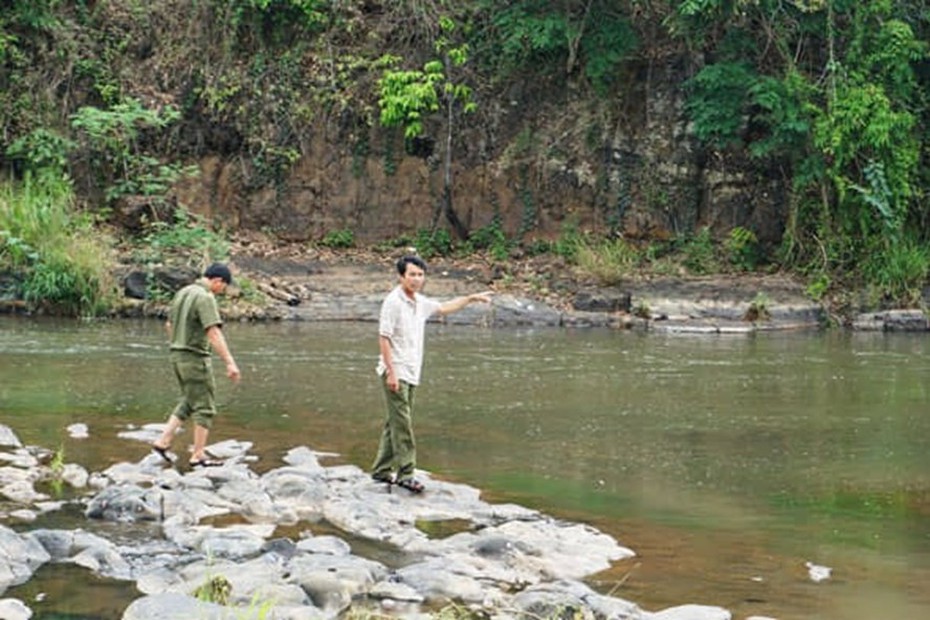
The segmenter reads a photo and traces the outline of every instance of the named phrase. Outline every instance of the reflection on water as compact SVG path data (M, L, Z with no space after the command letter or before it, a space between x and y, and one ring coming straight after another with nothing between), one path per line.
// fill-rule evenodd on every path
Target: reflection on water
M756 614L788 619L860 620L885 617L907 620L930 616L930 475L930 417L926 416L929 341L924 335L848 334L763 334L752 337L672 336L596 330L491 330L431 326L423 388L418 392L417 433L422 468L482 488L493 501L516 501L562 517L594 524L640 554L593 579L597 586L653 610L690 601L725 606L738 618ZM144 455L147 448L115 438L125 426L160 421L173 404L174 385L167 366L162 325L153 321L94 324L26 320L0 317L0 403L4 420L28 443L65 447L68 459L95 468ZM280 455L297 444L339 453L344 461L367 467L374 455L382 413L381 393L373 375L376 351L374 324L301 324L228 325L227 335L244 375L238 388L218 380L221 417L211 438L253 440L263 468L277 467ZM833 579L816 585L806 577L805 560L833 567ZM91 440L67 440L63 429L74 421L90 425Z

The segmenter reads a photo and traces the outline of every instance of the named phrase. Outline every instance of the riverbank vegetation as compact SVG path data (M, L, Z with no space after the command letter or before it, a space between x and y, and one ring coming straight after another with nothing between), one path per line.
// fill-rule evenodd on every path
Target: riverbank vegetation
M32 308L70 315L94 315L103 312L113 300L114 289L110 271L112 266L111 241L104 231L95 226L91 218L73 209L73 192L67 179L47 175L33 176L27 173L21 181L0 184L0 270L7 272L12 280L10 288Z
M287 211L295 172L318 134L330 132L356 177L371 175L371 159L380 159L383 179L396 174L402 157L421 157L437 175L433 217L376 243L414 245L426 255L478 252L501 264L515 254L551 253L606 285L638 272L680 275L785 269L806 279L811 297L872 306L918 305L930 271L927 146L930 127L930 15L917 0L860 2L851 0L584 0L496 2L492 0L176 0L169 2L17 0L0 9L0 185L0 270L27 305L85 316L104 312L116 290L107 268L114 243L129 241L154 263L159 243L191 244L204 225L179 204L177 188L200 171L207 157L236 161L238 192L268 198L270 211ZM629 123L626 110L640 107L660 90L654 78L667 65L676 65L687 137L672 148L693 153L694 162L715 161L777 196L764 227L778 233L762 235L749 201L725 223L704 220L708 207L695 189L692 204L679 208L659 181L655 165L631 169L614 165L611 129ZM514 202L488 206L494 217L480 222L463 214L454 192L464 169L490 160L514 189ZM565 173L564 161L585 161L595 196L590 213L544 217L547 181ZM537 119L508 129L494 126L498 107L535 104L555 115L570 97L599 112L547 141ZM331 248L350 247L373 234L334 219L314 241ZM191 255L217 257L234 224L215 222ZM650 224L630 232L634 206L647 213ZM119 216L139 203L144 213L130 226Z

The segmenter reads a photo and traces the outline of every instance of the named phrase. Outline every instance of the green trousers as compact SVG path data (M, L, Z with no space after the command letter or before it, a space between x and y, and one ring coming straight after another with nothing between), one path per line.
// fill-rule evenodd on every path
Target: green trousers
M385 476L396 470L397 480L413 477L416 465L416 448L412 422L415 386L400 380L398 389L395 393L387 387L386 374L381 377L386 401L387 411L376 458L372 467L372 475L377 476Z
M216 412L215 401L215 380L213 375L211 358L183 351L171 351L170 358L181 392L181 396L177 405L171 414L183 421L192 419L196 425L210 429Z

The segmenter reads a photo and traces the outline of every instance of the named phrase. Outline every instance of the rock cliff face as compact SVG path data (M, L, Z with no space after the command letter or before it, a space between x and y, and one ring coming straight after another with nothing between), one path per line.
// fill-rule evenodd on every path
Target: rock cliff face
M85 205L132 214L140 204L124 185L116 192L126 205L110 205L116 181L156 173L150 161L194 164L201 173L174 186L167 200L208 216L227 230L267 230L292 241L317 240L334 231L351 230L360 243L382 241L439 225L464 234L496 222L510 239L554 238L568 226L645 241L692 233L704 225L721 238L736 226L748 227L766 247L779 242L786 217L782 176L734 152L712 152L695 140L684 111L684 85L704 60L664 33L661 14L630 16L632 26L641 29L637 45L615 68L610 92L598 92L573 66L525 64L505 74L486 50L475 49L453 80L471 89L476 110L465 115L460 105L423 114L423 135L405 141L402 128L380 125L378 80L383 77L385 54L398 58L397 69L417 69L436 57L439 14L413 10L416 3L357 0L331 4L320 21L298 27L301 3L197 2L178 0L142 4L124 0L55 9L45 30L23 30L21 80L11 84L10 101L21 95L32 116L6 128L10 139L29 132L29 127L46 126L83 141L69 163L75 186ZM149 113L175 109L180 120L106 142L80 133L67 120L83 107L108 112L130 100ZM448 197L454 217L443 206Z
M503 92L485 92L478 113L457 120L452 143L451 201L459 219L471 232L498 220L507 236L554 239L569 225L604 233L615 229L633 240L666 239L707 226L720 238L738 225L752 230L765 246L779 243L786 214L785 191L779 180L733 155L704 150L691 135L683 109L683 82L688 76L681 59L670 58L663 69L653 69L650 89L632 82L622 101L538 88L511 99ZM365 149L358 149L359 139L316 120L302 128L301 156L274 187L250 188L249 171L239 154L211 154L199 160L201 175L178 188L181 203L231 229L269 230L291 241L319 240L329 232L350 228L359 242L378 242L446 222L442 216L444 139L448 126L438 117L426 122L427 135L412 148L398 132L377 126L363 129Z

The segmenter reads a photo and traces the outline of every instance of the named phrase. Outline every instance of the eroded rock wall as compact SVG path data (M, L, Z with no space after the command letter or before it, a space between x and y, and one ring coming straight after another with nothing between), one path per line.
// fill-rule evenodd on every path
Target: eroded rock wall
M748 227L767 246L779 243L786 214L786 193L779 177L732 153L710 151L699 144L690 131L685 114L682 82L689 76L683 60L675 57L652 69L648 89L636 82L619 98L596 98L537 87L510 98L504 93L486 93L477 114L456 118L453 143L452 202L458 217L470 231L490 224L497 215L508 236L556 238L568 224L597 232L618 231L628 238L646 241L666 239L708 226L719 239L736 226ZM363 154L343 133L321 125L304 127L301 156L280 182L257 188L250 187L250 166L241 155L210 155L199 160L201 175L178 188L181 202L230 229L259 229L274 232L290 240L318 240L333 230L351 229L359 242L380 242L446 222L441 213L444 178L444 149L447 125L432 118L417 154L406 153L400 133L376 125L368 131Z

